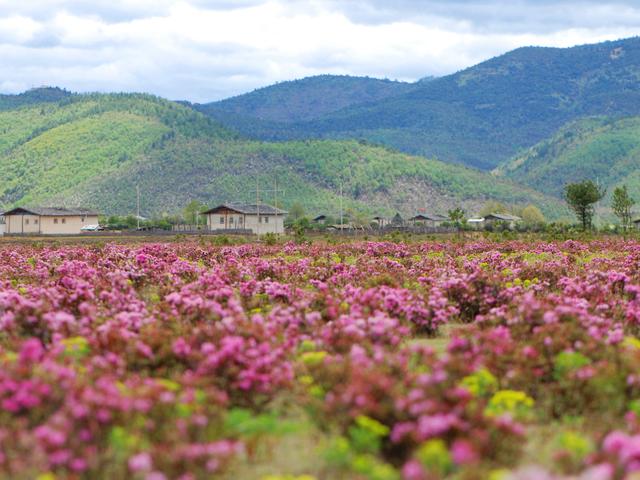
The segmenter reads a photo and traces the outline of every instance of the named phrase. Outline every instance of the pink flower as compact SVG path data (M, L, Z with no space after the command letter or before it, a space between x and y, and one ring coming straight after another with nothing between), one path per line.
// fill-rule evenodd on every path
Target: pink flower
M152 469L152 460L150 454L145 452L143 452L133 456L129 458L128 463L129 469L133 472L141 472L148 471Z

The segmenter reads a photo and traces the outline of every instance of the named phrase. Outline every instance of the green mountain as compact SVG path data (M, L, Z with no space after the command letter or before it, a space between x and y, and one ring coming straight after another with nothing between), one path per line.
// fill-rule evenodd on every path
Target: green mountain
M192 105L199 111L235 128L243 129L247 122L256 121L256 129L263 122L279 122L286 124L313 120L351 106L369 103L411 91L416 88L417 84L372 78L341 75L320 75L297 80L281 82L271 86L258 89L252 92L213 103Z
M218 111L215 117L254 139L283 140L313 138L357 138L384 145L406 152L491 170L521 151L548 137L567 122L587 116L602 115L621 117L640 114L640 37L562 49L534 47L520 48L449 76L409 85L385 97L347 105L341 102L320 112L302 104L308 110L289 115L287 102L279 109L278 95L286 95L286 87L278 85L262 90L259 96L241 97L200 107L206 113ZM339 85L327 86L320 77L312 83L305 94L313 97L314 88L320 91L339 89ZM327 98L343 97L342 93L335 92ZM230 103L235 107L231 110L224 110ZM269 109L269 115L263 115L263 108ZM218 112L229 113L228 119Z
M72 95L71 93L65 90L55 87L42 87L32 89L17 95L0 94L0 110L7 110L24 106L50 102L58 102Z
M279 203L285 207L300 201L309 213L333 213L337 211L339 184L344 184L345 207L370 212L390 213L398 210L406 214L425 207L430 211L442 212L461 204L471 213L489 198L513 204L536 203L552 218L563 212L560 202L505 180L464 167L399 153L353 140L297 141L268 143L240 138L213 120L185 106L148 95L135 94L70 95L57 102L38 103L0 112L0 167L4 175L0 187L0 202L4 207L39 204L93 207L106 214L134 212L136 185L140 187L144 215L179 212L193 198L211 205L225 201L249 201L255 199L256 183L263 190L262 201L273 202L273 189L279 189Z
M626 184L635 198L640 200L640 116L620 119L602 117L588 118L568 124L547 140L541 142L497 168L494 173L498 176L509 178L527 185L536 185L537 189L549 195L561 197L565 183L586 179L597 181L608 190L607 201L616 186Z

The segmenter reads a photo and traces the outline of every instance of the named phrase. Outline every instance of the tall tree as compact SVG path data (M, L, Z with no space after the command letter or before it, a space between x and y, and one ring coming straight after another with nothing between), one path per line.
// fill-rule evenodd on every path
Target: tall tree
M479 213L482 217L492 214L499 213L510 213L508 207L502 203L494 200L488 200L481 209Z
M455 226L457 230L458 236L460 235L463 221L465 216L465 212L462 208L458 207L448 211L448 216L450 220Z
M570 207L575 213L582 226L585 231L591 228L594 211L594 205L605 196L606 190L602 189L591 180L586 180L579 182L565 185L565 199Z
M183 213L184 218L187 223L191 225L196 224L201 222L199 217L200 213L206 209L206 205L201 202L197 200L193 200L185 206Z
M624 228L628 228L631 224L632 218L632 214L631 210L636 201L630 196L626 184L621 187L616 187L613 193L612 208L615 214L620 220Z
M305 211L303 206L298 202L294 202L290 207L288 212L288 216L290 221L295 221L305 216Z
M546 220L543 214L539 208L534 205L528 205L524 207L520 213L520 215L524 223L528 225L538 225L545 224Z

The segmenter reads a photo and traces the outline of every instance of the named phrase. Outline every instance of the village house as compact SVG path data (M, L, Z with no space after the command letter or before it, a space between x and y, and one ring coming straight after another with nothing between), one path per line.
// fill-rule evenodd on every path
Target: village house
M430 227L437 227L442 225L442 223L448 221L449 219L439 214L419 214L410 218L409 221L414 225L422 225Z
M92 225L98 225L98 213L88 209L70 209L58 207L18 207L3 213L5 224L5 235L65 235L80 234L83 228Z
M253 234L280 233L284 233L284 219L288 212L284 210L279 209L267 204L262 204L226 203L201 213L206 217L207 229L211 231L226 230L249 230Z
M5 227L6 225L4 216L0 216L0 236L4 235L5 231Z
M640 230L640 218L633 221L633 222L635 226L636 229Z
M384 228L389 222L389 221L386 217L380 216L375 216L372 223L375 227L380 228Z
M484 217L484 225L493 225L497 223L502 223L506 224L510 228L514 228L516 223L521 222L521 218L517 216L504 213L492 213Z
M312 222L320 225L324 225L326 224L328 219L327 215L323 214L317 216L312 219Z

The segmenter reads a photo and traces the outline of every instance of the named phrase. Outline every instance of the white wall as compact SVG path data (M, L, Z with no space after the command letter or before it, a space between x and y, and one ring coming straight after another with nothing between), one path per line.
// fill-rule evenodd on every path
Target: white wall
M81 227L88 225L93 225L98 224L98 216L64 216L56 217L29 215L13 215L6 217L6 228L5 232L8 234L38 234L49 235L60 234L65 235L81 233Z
M248 229L255 233L263 234L270 233L284 233L284 215L260 215L261 219L259 224L257 220L257 215L231 214L207 214L207 228L214 231L234 229Z

